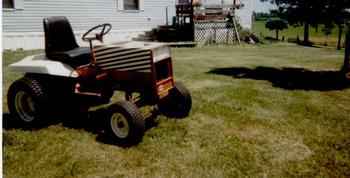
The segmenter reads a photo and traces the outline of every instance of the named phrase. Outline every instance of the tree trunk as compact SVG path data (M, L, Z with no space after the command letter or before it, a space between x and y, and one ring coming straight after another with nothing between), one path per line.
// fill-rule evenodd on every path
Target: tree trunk
M309 22L305 22L304 25L304 44L308 44L307 45L310 43L309 38L309 30L310 26Z
M279 30L277 28L276 33L276 40L279 40Z
M350 71L350 37L349 24L347 24L346 33L345 51L345 53L344 62L342 70L345 74L346 73Z
M341 44L343 31L343 27L342 24L338 24L338 31L339 29L338 35L337 50L341 50Z

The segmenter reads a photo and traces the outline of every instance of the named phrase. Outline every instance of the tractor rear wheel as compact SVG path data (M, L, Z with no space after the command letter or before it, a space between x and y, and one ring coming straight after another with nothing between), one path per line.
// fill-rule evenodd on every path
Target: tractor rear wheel
M23 77L12 84L9 89L7 97L9 111L13 118L18 122L25 127L31 127L36 126L44 121L46 116L48 112L47 108L48 104L48 96L43 86L42 82L37 79L27 77Z
M169 91L169 95L165 98L159 102L158 107L160 112L164 115L168 117L179 118L184 118L188 116L192 107L192 101L190 93L188 89L181 83L177 82L172 90Z
M126 146L126 147L138 144L141 141L145 131L145 121L142 114L138 108L134 103L127 101L120 101L110 106L108 109L107 125L106 129L108 136L112 139L115 144L122 146Z

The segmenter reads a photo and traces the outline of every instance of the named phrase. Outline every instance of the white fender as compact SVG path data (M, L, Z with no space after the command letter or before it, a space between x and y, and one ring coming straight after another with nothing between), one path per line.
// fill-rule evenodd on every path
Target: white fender
M67 77L72 78L77 78L78 74L73 68L68 65L58 61L49 60L45 55L46 54L38 54L40 55L29 56L25 58L18 62L14 63L9 66L11 70L26 73L45 74L55 76Z

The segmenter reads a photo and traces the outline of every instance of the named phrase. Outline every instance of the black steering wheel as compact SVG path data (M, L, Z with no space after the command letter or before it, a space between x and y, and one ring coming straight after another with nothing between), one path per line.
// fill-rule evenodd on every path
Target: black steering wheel
M103 42L103 36L110 32L112 28L112 25L108 23L106 23L104 24L98 25L94 27L89 30L82 36L82 40L85 41L100 40L98 41ZM95 36L89 37L87 36L93 31L99 29L100 27L101 29L100 33L96 33Z

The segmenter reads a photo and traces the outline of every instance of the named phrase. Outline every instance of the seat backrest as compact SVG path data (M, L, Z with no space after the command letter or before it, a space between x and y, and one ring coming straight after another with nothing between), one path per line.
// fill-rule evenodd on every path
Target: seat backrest
M74 35L73 30L67 18L63 16L54 16L52 17L44 18L43 22L45 35L45 50L46 54L49 58L50 54L54 53L68 51L76 48L79 47L77 43Z

